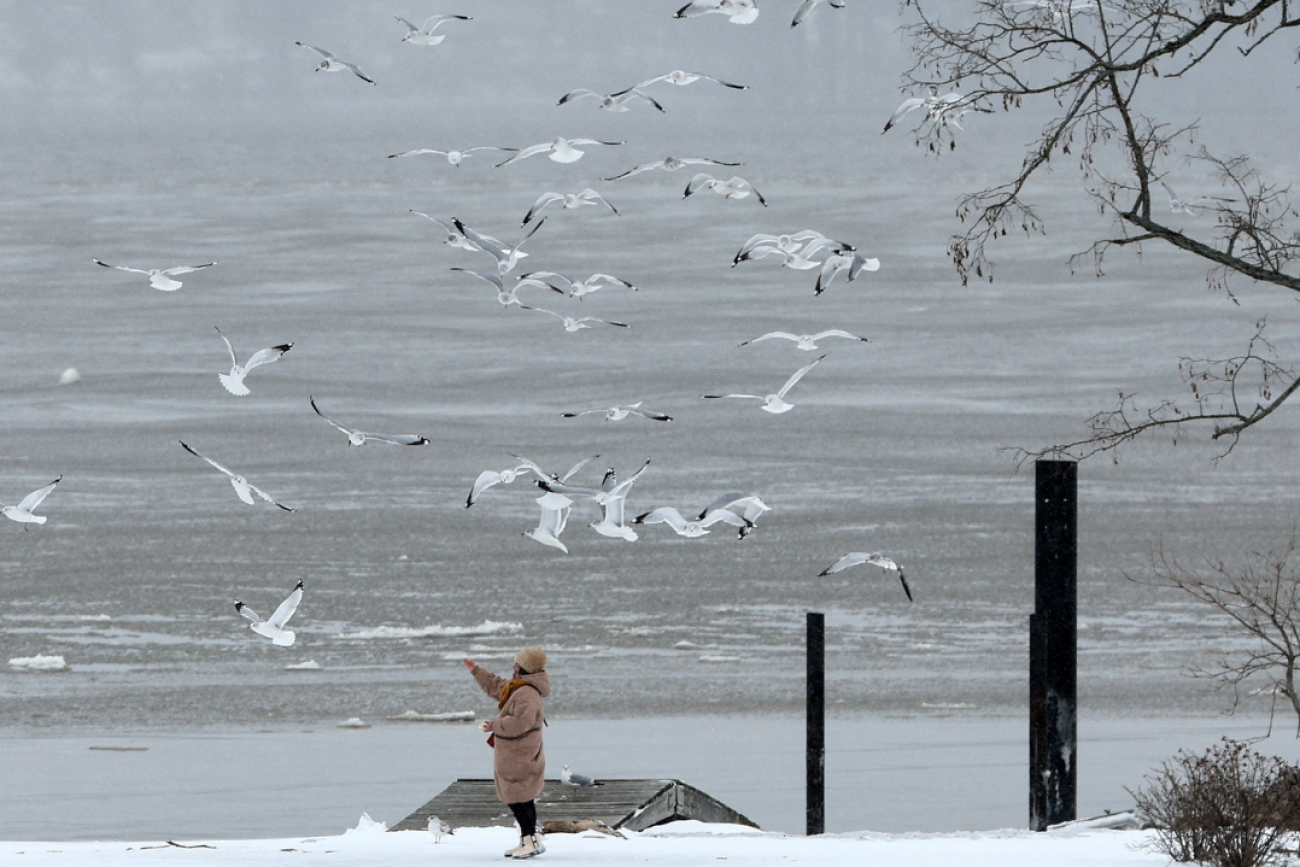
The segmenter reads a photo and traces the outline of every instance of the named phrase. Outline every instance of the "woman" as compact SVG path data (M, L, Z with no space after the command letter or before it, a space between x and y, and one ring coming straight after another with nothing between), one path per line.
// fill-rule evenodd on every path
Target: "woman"
M498 700L499 715L494 719L481 722L480 729L491 734L487 742L494 748L494 780L497 797L511 808L519 824L521 837L519 846L506 852L507 857L521 859L533 857L545 851L537 829L535 799L543 790L545 765L541 730L546 724L543 699L550 693L549 675L545 672L546 653L538 647L525 647L515 656L512 679L506 680L480 667L470 658L464 659L464 663L480 687L490 696Z

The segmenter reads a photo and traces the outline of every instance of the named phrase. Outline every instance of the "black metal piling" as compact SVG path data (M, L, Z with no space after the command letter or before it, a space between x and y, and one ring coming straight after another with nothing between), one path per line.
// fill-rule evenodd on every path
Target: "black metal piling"
M1035 497L1035 609L1030 618L1030 664L1029 809L1031 830L1044 831L1049 825L1076 819L1077 797L1077 465L1074 461L1036 461Z
M806 834L810 836L825 833L825 730L824 707L825 667L824 613L808 612L806 646L807 668L806 705Z

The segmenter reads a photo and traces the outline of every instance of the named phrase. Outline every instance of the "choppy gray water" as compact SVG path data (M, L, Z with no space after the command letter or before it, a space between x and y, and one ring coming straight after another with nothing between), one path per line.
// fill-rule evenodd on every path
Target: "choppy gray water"
M1178 393L1177 357L1237 353L1265 312L1280 344L1297 331L1296 311L1247 286L1232 301L1203 288L1203 272L1158 250L1112 260L1104 280L1065 266L1100 230L1074 175L1064 171L1038 192L1052 234L1000 243L998 282L960 288L944 255L954 200L1017 158L979 117L957 153L935 160L878 128L892 106L899 49L866 59L893 24L849 10L788 35L784 21L737 33L641 8L626 21L585 3L556 13L475 7L477 30L419 59L380 26L341 32L299 3L310 28L279 12L255 34L226 19L206 23L266 68L223 68L211 43L197 74L172 52L104 68L102 105L54 69L55 109L32 102L42 85L22 78L4 94L20 121L4 131L0 315L0 499L9 502L62 474L41 527L0 526L0 657L64 656L68 674L0 669L0 728L28 733L254 727L478 707L459 658L503 665L523 642L551 651L555 715L593 717L798 711L802 697L804 612L827 612L831 703L836 714L1006 714L1024 703L1032 584L1032 471L1018 473L998 448L1068 440L1121 389L1152 395ZM1296 421L1283 412L1217 465L1208 446L1153 441L1081 469L1080 691L1085 707L1117 713L1211 714L1225 706L1180 672L1238 644L1201 606L1130 583L1158 543L1193 560L1279 544L1294 523ZM578 503L566 534L567 556L520 535L536 523L535 487L494 487L470 510L463 502L478 472L507 467L514 452L557 470L598 452L581 481L653 461L628 500L633 514L663 504L696 511L722 490L753 489L774 508L748 540L722 530L692 541L651 526L632 544L588 531L594 507ZM449 267L486 268L487 257L447 247L419 209L510 239L538 194L596 186L619 209L552 210L521 269L615 273L641 288L534 303L632 325L567 334L547 317L497 305L488 286ZM882 258L882 270L813 297L814 276L761 261L729 266L750 234L812 227ZM669 112L614 115L553 101L569 88L638 79L681 65L753 83L744 94L698 85L661 94ZM771 417L749 402L700 400L705 391L770 391L811 357L784 344L736 345L769 330L814 331L831 326L866 334L871 344L827 343L827 358L793 391L794 411ZM438 158L384 159L410 147L537 143L559 134L628 140L563 166L538 157L498 170L480 155L456 170ZM680 194L690 174L653 172L609 184L599 179L666 154L734 159L771 204ZM300 578L307 586L289 650L250 635L231 602L268 613ZM242 354L292 340L292 352L249 376L250 397L232 398L216 381L228 362L215 323ZM317 75L294 38L342 47L349 38L381 85ZM351 447L309 409L309 394L332 416L372 430L426 434L427 448ZM893 578L860 570L815 577L846 551L880 549L904 562L917 599L908 605ZM179 448L181 438L300 511L242 505L223 478ZM168 295L90 259L149 267L219 261ZM635 52L540 64L563 44L550 27L638 46ZM676 421L561 419L563 412L640 400ZM73 365L85 382L59 387L59 372ZM503 61L486 48L486 33L502 34ZM165 7L129 5L141 21ZM845 85L859 75L879 93ZM322 671L285 670L314 659Z

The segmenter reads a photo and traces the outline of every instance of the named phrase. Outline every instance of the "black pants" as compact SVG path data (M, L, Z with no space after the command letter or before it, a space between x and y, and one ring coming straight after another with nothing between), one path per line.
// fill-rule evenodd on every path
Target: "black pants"
M531 800L526 802L512 803L507 805L512 811L520 827L521 836L525 837L532 836L536 831L536 809L535 802Z

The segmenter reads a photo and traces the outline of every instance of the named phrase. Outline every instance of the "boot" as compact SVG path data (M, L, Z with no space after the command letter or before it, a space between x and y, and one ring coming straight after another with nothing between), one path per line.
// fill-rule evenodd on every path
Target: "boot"
M523 851L529 839L528 837L521 836L518 846L508 850L503 855L508 858L513 858L517 856L517 854Z
M515 850L510 857L515 860L520 860L534 857L543 853L545 849L539 834L534 834L523 839L523 843L519 849Z

